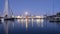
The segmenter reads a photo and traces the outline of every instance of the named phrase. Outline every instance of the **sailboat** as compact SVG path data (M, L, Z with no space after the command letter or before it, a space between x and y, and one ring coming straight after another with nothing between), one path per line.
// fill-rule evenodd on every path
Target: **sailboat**
M60 22L60 13L55 14L57 15L48 16L48 18L47 19L51 22Z
M8 15L5 15L4 21L5 20L14 20L15 19L13 15L13 11L12 14L9 18Z
M5 0L5 4L4 13L4 20L14 20L13 13L13 11L11 16L10 17L9 12L8 0Z

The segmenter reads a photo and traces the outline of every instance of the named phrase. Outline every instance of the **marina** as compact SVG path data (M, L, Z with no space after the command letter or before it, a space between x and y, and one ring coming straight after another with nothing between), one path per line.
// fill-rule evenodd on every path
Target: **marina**
M0 0L0 34L60 34L60 1L58 0Z

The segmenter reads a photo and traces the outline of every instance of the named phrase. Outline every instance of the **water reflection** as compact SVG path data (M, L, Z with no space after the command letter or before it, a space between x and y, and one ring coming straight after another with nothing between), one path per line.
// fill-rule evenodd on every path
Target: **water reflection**
M3 31L1 32L6 32L3 34L16 34L14 33L18 34L17 33L21 34L21 32L25 34L24 32L30 32L30 34L33 30L34 34L36 32L40 33L42 31L43 32L47 32L45 33L50 32L51 33L57 31L55 32L60 32L59 28L60 30L60 23L56 22L58 23L53 23L49 22L45 23L47 22L43 20L45 19L17 19L17 21L4 21L0 22L2 23L3 26L4 24L4 31L2 28ZM23 27L23 28L22 29L22 27ZM1 31L1 30L0 29L0 31ZM1 34L1 33L0 32L0 34Z
M34 19L32 19L32 26L33 28L33 23Z
M23 23L25 23L26 29L28 28L28 24L32 23L33 24L31 24L33 28L35 21L38 27L41 27L39 26L43 27L43 24L44 20L42 19L18 19L19 24L21 22L23 26ZM30 22L31 23L29 23L29 22Z
M8 21L4 21L3 26L4 24L4 28L5 34L8 34Z
M36 19L37 26L40 27L40 19Z
M26 30L28 27L28 19L26 19Z
M41 20L41 27L43 27L43 24L44 20L42 18Z
M19 24L21 20L20 19L16 20L18 21Z
M18 22L17 23L20 23L19 26L22 25L23 28L23 24L27 31L28 30L28 27L31 27L32 26L32 27L35 27L36 23L39 28L40 26L43 27L43 22L44 20L43 19L19 19L17 20ZM14 21L3 21L3 25L4 25L4 31L5 31L5 34L8 34L9 31L10 31L11 34L13 28L14 29L14 26L16 27L17 25L15 26L15 24L14 24L15 22ZM30 24L32 24L30 25ZM35 23L35 24L34 23ZM9 29L10 29L10 30ZM8 31L9 30L9 31Z
M9 31L8 32L9 28L12 29L10 28L14 28L14 21L2 20L1 22L3 25L4 30L5 34L10 34L8 33Z
M36 19L36 22L39 28L40 26L43 27L43 24L44 20L42 19Z

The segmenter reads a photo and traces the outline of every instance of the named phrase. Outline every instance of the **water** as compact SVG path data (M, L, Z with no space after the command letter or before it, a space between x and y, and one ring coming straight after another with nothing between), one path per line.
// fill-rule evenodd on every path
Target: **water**
M0 34L60 34L60 23L56 22L52 23L54 22L50 22L44 19L18 19L14 21L6 21L0 22Z

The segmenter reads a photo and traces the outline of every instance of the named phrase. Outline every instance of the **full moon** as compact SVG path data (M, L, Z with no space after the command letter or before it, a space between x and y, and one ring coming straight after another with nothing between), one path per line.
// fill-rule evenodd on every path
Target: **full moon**
M28 15L28 12L25 12L25 15Z

